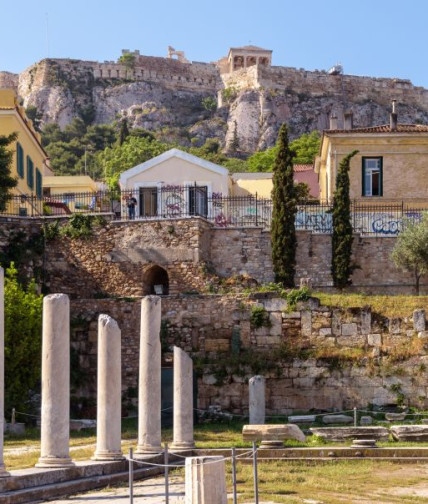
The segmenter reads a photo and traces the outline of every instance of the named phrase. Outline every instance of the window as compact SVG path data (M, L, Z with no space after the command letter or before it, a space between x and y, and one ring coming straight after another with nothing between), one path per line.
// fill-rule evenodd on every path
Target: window
M42 175L39 169L37 167L36 169L36 194L38 198L41 198L42 196Z
M362 196L383 196L383 168L382 157L362 157Z
M18 141L17 146L17 172L20 178L24 178L24 154L23 149L20 143Z
M30 189L33 189L34 187L34 166L33 162L29 156L27 156L27 184Z

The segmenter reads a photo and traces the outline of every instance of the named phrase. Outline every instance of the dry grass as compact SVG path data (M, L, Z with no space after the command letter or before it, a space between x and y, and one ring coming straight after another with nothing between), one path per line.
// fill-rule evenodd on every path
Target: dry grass
M278 503L297 504L311 499L320 504L369 503L387 503L416 504L428 503L428 491L424 482L428 476L428 465L415 464L402 466L389 462L356 460L357 461L333 461L326 463L309 464L302 462L290 462L280 461L259 463L258 469L259 495L260 500ZM252 466L239 464L237 478L238 483L239 503L254 502ZM231 488L231 475L229 466L227 479L229 491Z
M372 311L387 317L403 317L412 315L413 310L418 309L424 309L428 311L428 296L386 296L376 295L354 294L331 294L319 292L312 294L320 299L322 305L330 307L346 308L371 306Z

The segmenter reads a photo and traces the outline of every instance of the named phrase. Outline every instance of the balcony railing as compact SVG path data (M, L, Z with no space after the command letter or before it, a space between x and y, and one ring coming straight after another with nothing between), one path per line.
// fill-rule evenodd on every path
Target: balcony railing
M100 191L96 193L69 193L40 197L29 195L12 196L5 211L0 215L25 217L64 216L77 213L82 214L107 213L112 214L114 219L129 220L181 219L199 216L222 228L237 227L257 227L270 229L272 217L272 200L251 195L245 196L227 196L217 193L209 193L206 187L194 186L165 186L160 189L155 187L129 191ZM396 236L408 220L415 222L420 220L423 212L428 210L428 199L419 201L389 200L386 204L378 201L362 200L351 201L351 218L355 232L363 235ZM310 201L299 205L296 217L296 230L308 230L313 233L328 234L332 233L332 205Z

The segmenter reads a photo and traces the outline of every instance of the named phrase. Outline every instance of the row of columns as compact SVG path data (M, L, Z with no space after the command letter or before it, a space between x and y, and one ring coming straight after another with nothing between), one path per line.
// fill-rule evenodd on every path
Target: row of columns
M42 385L41 430L41 455L36 467L62 467L74 465L69 455L70 345L70 307L68 295L53 294L45 297L43 301ZM161 351L160 338L161 316L161 299L156 296L146 296L141 303L140 360L139 365L139 398L138 443L134 457L139 458L162 451L161 440ZM123 458L121 447L121 331L116 321L107 315L100 315L98 323L97 420L97 441L93 460L117 460ZM172 451L189 450L194 447L193 432L193 367L191 358L178 347L174 347L174 418ZM0 477L9 475L4 469L3 456L4 384L4 308L3 271L0 267Z

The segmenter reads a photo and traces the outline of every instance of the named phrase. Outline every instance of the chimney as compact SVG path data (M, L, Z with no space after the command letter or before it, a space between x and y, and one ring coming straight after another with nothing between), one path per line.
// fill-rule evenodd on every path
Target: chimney
M332 115L330 118L330 130L334 130L338 129L337 115Z
M353 128L353 112L351 111L347 111L349 112L345 112L344 117L344 129L347 130L352 130Z
M392 100L392 111L390 115L390 130L392 131L396 131L397 129L397 122L396 103L396 99Z

